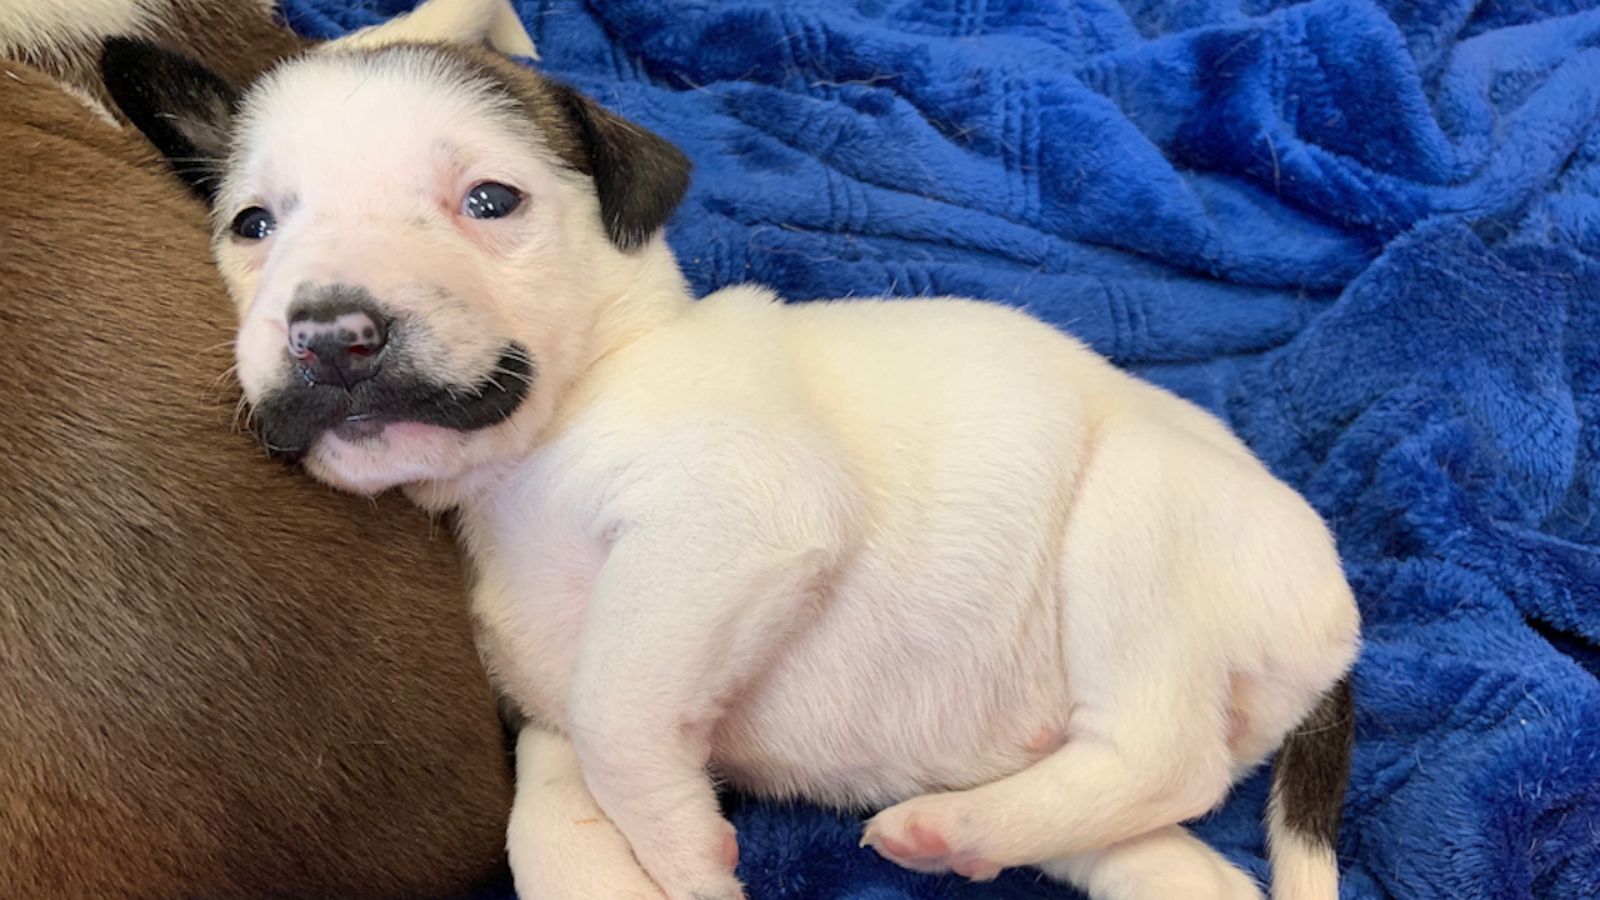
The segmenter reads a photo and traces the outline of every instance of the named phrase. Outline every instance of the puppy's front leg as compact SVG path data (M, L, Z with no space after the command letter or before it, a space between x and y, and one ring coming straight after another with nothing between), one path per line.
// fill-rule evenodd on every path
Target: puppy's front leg
M670 900L738 900L744 893L734 874L738 848L732 826L722 818L707 770L712 732L728 698L761 670L776 644L791 632L829 556L819 550L783 548L744 533L712 535L703 530L675 528L626 532L614 546L597 579L574 672L570 702L571 731L587 783L600 806L631 844L636 857Z

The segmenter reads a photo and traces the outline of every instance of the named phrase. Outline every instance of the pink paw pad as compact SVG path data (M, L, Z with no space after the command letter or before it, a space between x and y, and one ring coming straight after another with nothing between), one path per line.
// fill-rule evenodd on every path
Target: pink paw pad
M877 843L889 856L899 861L935 860L948 856L950 852L948 842L935 830L918 822L914 814L904 824L904 841L888 835L878 835Z
M1000 866L969 853L953 852L948 841L936 828L919 821L915 813L904 822L898 835L871 833L864 839L864 843L872 846L890 860L909 869L926 872L950 871L974 881L988 881L996 877L1001 870Z

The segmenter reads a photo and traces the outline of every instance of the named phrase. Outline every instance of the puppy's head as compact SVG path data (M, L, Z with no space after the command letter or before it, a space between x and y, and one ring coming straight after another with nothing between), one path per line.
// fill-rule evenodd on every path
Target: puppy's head
M574 92L485 50L435 43L325 49L282 65L241 95L195 63L148 44L116 41L106 48L102 66L116 100L214 209L216 258L239 312L238 375L264 443L278 452L303 457L313 474L340 487L367 493L406 483L443 481L527 450L576 372L591 360L602 317L634 295L683 290L658 231L685 191L689 164L673 146Z

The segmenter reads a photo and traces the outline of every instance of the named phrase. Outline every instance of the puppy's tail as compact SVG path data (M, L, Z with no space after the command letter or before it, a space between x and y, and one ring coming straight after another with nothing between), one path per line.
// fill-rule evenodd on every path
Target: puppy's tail
M1288 737L1278 755L1272 782L1267 825L1272 871L1272 900L1338 900L1337 836L1340 826L1354 740L1354 711L1350 681L1347 675L1322 698L1318 705Z

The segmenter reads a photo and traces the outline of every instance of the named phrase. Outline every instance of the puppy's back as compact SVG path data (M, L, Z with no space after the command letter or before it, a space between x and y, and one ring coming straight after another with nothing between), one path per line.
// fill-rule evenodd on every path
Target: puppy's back
M400 500L364 501L335 494L261 457L250 440L229 430L235 397L228 371L234 314L209 261L203 215L137 136L102 123L35 69L0 60L0 373L0 847L0 894L32 898L442 895L499 872L510 781L491 698L471 645L458 560L445 538Z

